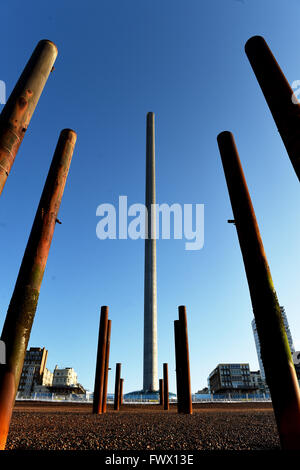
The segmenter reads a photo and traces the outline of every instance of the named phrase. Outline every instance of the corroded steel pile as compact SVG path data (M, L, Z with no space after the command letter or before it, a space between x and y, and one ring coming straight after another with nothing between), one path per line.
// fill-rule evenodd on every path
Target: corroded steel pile
M99 331L98 347L95 380L93 403L93 414L101 414L106 412L107 390L108 377L109 363L110 341L111 327L111 320L108 320L108 306L102 306L101 311Z
M285 146L291 162L300 181L300 104L275 58L263 37L259 36L254 36L248 40L245 46L245 51L263 93L283 142Z
M26 351L37 306L41 286L61 202L77 137L73 130L65 129L60 134L33 224L2 330L1 340L5 343L6 351L6 363L0 365L0 450L4 450L15 398L18 388ZM57 55L57 47L50 41L44 40L39 42L7 102L0 116L0 193L1 193L14 160L16 154L42 91Z
M185 306L179 306L179 320L174 320L175 353L176 371L177 397L177 407L179 413L192 414L192 399L190 375L189 351L186 308Z
M2 111L0 117L0 195L2 192L5 184L15 159L16 155L21 144L39 99L57 56L57 48L55 44L48 40L41 40L36 47L16 85Z
M271 394L281 442L283 449L300 449L300 398L299 387L278 300L275 290L259 230L254 210L239 157L232 133L225 131L218 135L218 143L232 207L234 218L248 282L251 300L261 347L261 355L263 362L267 381Z
M89 413L73 416L72 413L56 415L55 420L41 411L34 414L27 411L15 412L7 448L82 449L191 449L255 449L278 448L279 442L271 409L265 412L264 406L256 413L234 410L193 414L192 405L186 308L179 306L179 320L174 321L178 412L169 404L168 363L163 363L163 377L160 381L160 403L169 413L162 413L161 407L144 412L128 407L129 413L116 413L123 401L123 382L120 363L116 364L114 408L100 418ZM218 135L218 143L232 207L238 236L245 267L267 381L271 394L280 442L283 449L300 449L300 396L298 383L275 290L245 178L232 133L226 131ZM6 364L0 366L0 450L5 448L17 389L38 301L41 286L60 205L77 137L73 130L66 129L61 132L33 224L4 324L1 339L6 344ZM44 40L39 42L6 104L0 116L0 195L3 189L21 143L57 55L57 47L50 41ZM300 106L263 37L253 37L246 43L246 52L270 109L296 173L300 180ZM155 240L146 240L145 309L144 390L157 390L156 292ZM108 318L108 307L104 306L101 311L94 395L93 414L105 414L106 408L111 322ZM154 144L154 113L147 113L147 168L150 175L146 193L147 205L155 201Z

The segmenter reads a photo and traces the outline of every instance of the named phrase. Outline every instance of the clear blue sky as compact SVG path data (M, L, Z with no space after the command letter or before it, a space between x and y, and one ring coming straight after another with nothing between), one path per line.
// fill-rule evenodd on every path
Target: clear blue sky
M285 306L295 344L300 350L300 255L299 184L244 51L244 44L249 37L259 34L265 37L290 83L300 78L300 58L299 1L259 0L179 0L134 0L25 2L14 0L1 4L1 78L10 92L37 42L45 37L56 43L59 51L54 73L50 76L21 147L1 198L0 236L1 248L0 316L3 323L39 199L60 130L67 127L77 130L78 139L59 215L62 225L56 226L29 345L44 346L49 350L48 367L74 367L82 384L93 390L100 306L109 305L112 324L110 391L113 391L115 362L122 362L125 392L142 388L144 241L118 240L101 241L96 238L96 207L102 203L116 203L119 195L127 195L129 204L145 201L145 117L149 110L156 114L156 150L157 203L205 203L205 244L201 251L184 251L184 240L160 240L157 244L158 298L158 344L160 377L163 362L169 362L170 390L175 391L173 322L177 317L177 305L187 305L193 392L207 385L208 374L219 362L249 362L252 369L259 369L251 325L253 316L242 259L234 226L226 223L232 213L216 140L218 132L229 130L234 133L254 205L280 304Z

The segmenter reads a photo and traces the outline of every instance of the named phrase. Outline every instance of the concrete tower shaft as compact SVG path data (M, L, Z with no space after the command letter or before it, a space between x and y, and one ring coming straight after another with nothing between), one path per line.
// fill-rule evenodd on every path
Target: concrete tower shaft
M146 232L148 236L145 240L145 267L144 290L144 355L143 388L144 391L158 391L157 348L157 289L156 266L156 241L155 237L156 231L156 214L153 206L156 202L155 195L155 122L154 113L150 112L147 114L146 135L146 205L148 213Z

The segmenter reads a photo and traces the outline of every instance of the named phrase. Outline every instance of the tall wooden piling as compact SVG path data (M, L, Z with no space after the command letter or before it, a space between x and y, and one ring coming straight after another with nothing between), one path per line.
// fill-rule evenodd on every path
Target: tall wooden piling
M175 349L175 354L176 374L176 378L177 400L177 407L178 413L182 413L182 405L183 401L182 392L182 365L181 361L182 357L181 344L181 333L180 324L179 320L175 320L174 323L174 327Z
M108 319L108 306L102 306L101 309L99 331L98 344L97 357L95 379L94 391L93 404L93 414L102 414L103 408L103 401L104 381L105 371L106 351L107 341Z
M37 45L25 68L8 99L0 115L0 196L12 167L17 153L29 125L30 121L57 56L57 48L55 44L48 40L41 40Z
M230 132L222 132L217 138L227 184L246 273L261 349L261 355L265 371L266 378L270 391L282 449L300 449L300 398L298 382L278 301L259 230L255 214L233 136Z
M0 449L4 449L6 442L13 406L21 375L26 351L36 310L41 286L56 223L59 209L64 190L77 136L75 132L69 129L65 129L61 133L54 154L27 244L19 272L2 331L1 340L6 344L6 364L0 366Z
M108 320L107 329L106 348L105 361L104 376L103 391L102 412L103 413L105 413L107 408L107 392L108 382L109 364L110 348L111 328L111 320Z
M121 367L121 363L117 363L116 366L115 385L114 405L114 410L118 411L120 407L120 385Z
M186 306L179 306L179 332L180 338L179 342L180 344L180 358L179 362L181 370L180 373L180 399L182 400L182 404L180 407L180 412L187 414L192 414L192 398L191 389L190 370L189 353L188 334L187 323Z
M300 104L275 58L263 37L259 36L254 36L248 40L245 46L245 51L262 91L270 110L297 176L300 182Z
M120 380L120 394L119 398L120 402L120 406L123 405L123 392L124 380L122 377Z
M163 365L163 376L164 390L163 388L164 394L164 402L163 407L164 405L164 410L169 410L169 394L168 375L168 365L169 364L165 363Z
M163 379L159 379L159 397L160 401L159 402L160 406L163 406L164 404L164 384Z

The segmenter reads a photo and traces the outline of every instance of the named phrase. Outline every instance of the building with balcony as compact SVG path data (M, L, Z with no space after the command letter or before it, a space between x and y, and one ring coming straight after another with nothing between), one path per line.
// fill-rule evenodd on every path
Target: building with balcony
M235 363L231 364L227 363L228 364L219 364L210 374L208 379L209 389L212 394L241 394L258 393L258 386L252 382L250 371L249 364L245 363Z
M84 394L87 392L82 385L78 382L77 378L77 374L74 369L69 367L60 369L56 366L54 370L52 386L48 389L53 393L60 394Z
M261 375L261 376L264 381L266 380L264 368L261 356L261 352L260 343L257 330L255 319L253 319L252 322L252 327L255 343L258 359ZM294 354L295 350L291 333L288 322L286 313L284 307L280 307L285 330L287 335L287 337L291 352Z
M253 385L255 385L258 390L258 393L263 394L269 393L269 389L265 380L261 377L261 373L259 369L258 371L250 371L250 374Z
M77 385L77 374L74 370L74 369L69 367L61 369L59 369L57 365L54 370L53 377L53 381L52 385L55 386L72 386Z
M47 384L52 385L52 375L50 371L46 368L46 364L48 353L48 351L44 348L31 347L26 353L23 367L20 379L18 390L22 395L30 395L33 390L35 385L41 385Z
M51 393L68 395L69 394L85 394L86 391L82 385L78 383L77 374L73 368L70 367L59 369L57 365L53 373L46 368L46 364L48 352L45 348L38 348L34 347L29 349L26 353L23 367L18 390L19 396L30 397L32 393Z

